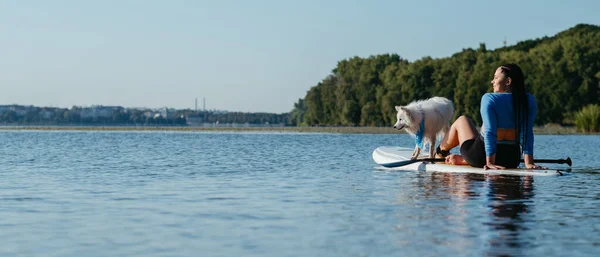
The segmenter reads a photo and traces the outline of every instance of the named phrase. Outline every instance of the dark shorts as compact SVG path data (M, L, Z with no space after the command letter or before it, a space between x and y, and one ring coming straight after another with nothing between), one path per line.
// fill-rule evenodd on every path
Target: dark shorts
M485 143L481 134L479 134L478 137L464 141L460 148L461 155L470 166L477 167L483 167L486 163ZM518 144L497 144L495 164L509 168L515 168L519 166L520 162L520 150Z

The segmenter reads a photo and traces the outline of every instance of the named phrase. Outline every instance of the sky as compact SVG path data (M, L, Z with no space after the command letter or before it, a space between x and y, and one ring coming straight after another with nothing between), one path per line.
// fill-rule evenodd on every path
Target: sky
M284 113L292 110L295 102L305 97L307 91L331 73L339 61L357 56L368 57L372 55L394 53L411 62L425 57L442 58L483 43L490 49L501 47L505 39L509 46L520 41L553 35L581 23L600 25L600 1L592 0L509 0L497 1L475 0L366 1L350 0L271 0L210 1L196 0L1 0L0 5L0 105L13 104L55 107L89 106L96 105L131 107L193 109L198 98L198 109L202 109L205 100L206 109L248 112Z

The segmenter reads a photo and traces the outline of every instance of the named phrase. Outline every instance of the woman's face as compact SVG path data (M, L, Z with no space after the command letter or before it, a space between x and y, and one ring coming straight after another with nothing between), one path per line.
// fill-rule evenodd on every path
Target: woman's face
M510 78L506 77L507 76L503 73L501 68L499 67L495 72L494 77L491 83L493 86L493 90L495 93L502 92L506 92L508 91L511 80Z

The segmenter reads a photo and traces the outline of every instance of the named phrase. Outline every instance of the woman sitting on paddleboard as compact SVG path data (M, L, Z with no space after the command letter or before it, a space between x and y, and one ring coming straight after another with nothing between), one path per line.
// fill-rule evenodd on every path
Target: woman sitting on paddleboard
M452 125L449 132L445 135L436 151L436 156L445 158L446 163L456 165L469 165L486 169L496 169L515 168L519 165L522 152L527 169L546 169L533 163L533 144L534 140L533 129L537 108L533 95L525 92L524 75L520 67L515 64L505 64L496 69L492 83L494 92L484 94L481 100L481 106L480 110L483 122L481 133L477 132L475 125L465 116L459 117ZM461 155L449 154L449 150L459 145Z

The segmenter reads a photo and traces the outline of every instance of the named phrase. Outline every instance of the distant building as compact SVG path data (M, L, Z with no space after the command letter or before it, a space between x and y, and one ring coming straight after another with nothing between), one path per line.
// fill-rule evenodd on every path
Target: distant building
M162 107L164 108L160 108L158 111L160 115L160 117L165 118L163 119L168 119L170 115L169 116L169 111L167 107Z
M45 110L41 110L40 113L41 118L45 120L49 120L53 117L54 113L54 111L47 110L43 109Z
M154 112L150 111L145 111L143 114L145 118L153 118L154 116Z
M10 105L4 105L0 106L0 115L9 111L13 111L15 112L17 116L22 117L26 115L29 111L33 111L37 108L32 106L11 105Z
M101 117L106 118L112 117L113 113L116 112L120 112L124 111L124 108L119 106L91 106L93 107L82 108L80 112L81 119L82 118L97 118Z
M5 105L0 105L0 115L6 113L4 112L8 112L10 110L11 106Z
M199 126L203 125L204 121L204 117L203 116L195 115L190 115L186 117L186 124L190 126Z

